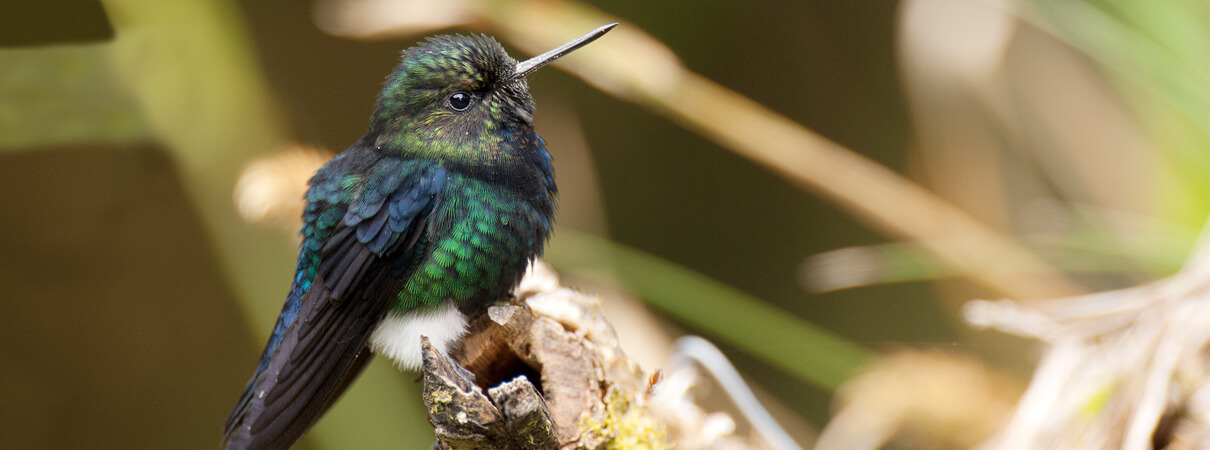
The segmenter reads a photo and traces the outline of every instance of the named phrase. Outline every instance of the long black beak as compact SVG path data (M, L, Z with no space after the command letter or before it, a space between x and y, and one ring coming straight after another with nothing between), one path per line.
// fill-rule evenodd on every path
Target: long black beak
M618 25L616 22L598 28L578 38L542 54L517 64L515 73L510 78L510 80L521 78L554 61L565 55L582 47L596 40Z

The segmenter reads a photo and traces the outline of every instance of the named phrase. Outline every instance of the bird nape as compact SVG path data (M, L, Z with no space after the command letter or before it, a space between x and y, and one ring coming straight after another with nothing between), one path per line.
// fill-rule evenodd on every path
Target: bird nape
M532 259L540 255L552 227L557 192L550 155L531 123L534 105L524 76L596 39L617 25L609 24L535 58L519 63L489 36L437 36L402 52L401 60L378 97L368 133L325 165L311 178L303 215L302 242L293 284L260 361L224 428L224 449L287 449L324 413L362 371L375 352L387 356L403 368L414 369L420 364L420 335L426 336L443 351L462 337L468 319L485 311L489 305L506 297Z

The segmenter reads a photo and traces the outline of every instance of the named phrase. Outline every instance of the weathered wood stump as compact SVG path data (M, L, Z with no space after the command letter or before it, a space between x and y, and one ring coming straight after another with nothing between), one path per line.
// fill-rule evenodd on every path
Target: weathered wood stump
M649 414L645 408L649 385L645 374L620 349L612 328L596 310L596 299L560 286L552 271L541 265L519 286L511 303L495 306L473 321L461 347L446 356L423 340L423 397L438 440L437 449L536 449L667 448L663 423Z

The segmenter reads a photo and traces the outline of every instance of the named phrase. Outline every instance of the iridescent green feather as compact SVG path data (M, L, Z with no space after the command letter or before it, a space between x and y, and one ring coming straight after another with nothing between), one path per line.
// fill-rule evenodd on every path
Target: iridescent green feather
M502 295L500 286L510 286L512 281L503 277L515 277L535 251L535 243L541 243L547 232L540 220L524 217L538 217L540 213L514 193L505 191L473 178L455 176L447 182L447 190L454 194L433 215L439 229L448 226L448 232L433 234L438 237L429 245L431 252L408 280L398 296L396 310L402 313L419 306L435 306L448 299L461 303L489 293L493 296Z

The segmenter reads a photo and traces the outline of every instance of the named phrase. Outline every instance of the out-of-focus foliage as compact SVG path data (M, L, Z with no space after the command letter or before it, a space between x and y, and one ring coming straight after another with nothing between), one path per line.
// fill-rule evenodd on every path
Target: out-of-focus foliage
M826 397L866 362L874 361L867 376L903 381L895 372L927 374L928 358L882 361L868 356L888 342L943 342L1024 373L1031 346L962 332L956 305L973 295L1053 291L1026 272L952 256L1010 254L1059 269L1047 278L1095 288L1129 285L1177 270L1210 209L1210 10L1199 0L1023 0L1007 5L959 0L906 0L902 2L701 2L694 5L628 0L601 5L627 23L594 47L558 64L587 74L594 88L550 70L529 80L538 101L537 124L560 166L564 209L549 256L558 267L610 275L669 319L663 333L683 327L719 342L753 382L766 388L786 424L803 415L819 426L827 421ZM308 152L297 164L266 166L283 150L314 146L335 154L364 132L374 94L402 48L452 25L487 32L524 53L615 19L582 3L542 1L321 1L313 12L293 2L111 0L102 2L115 33L112 41L0 49L0 164L36 168L37 149L63 170L6 171L23 196L14 234L0 237L0 268L21 276L5 285L34 289L3 300L21 318L22 298L43 299L47 291L76 293L49 305L90 314L72 319L99 321L162 345L140 354L91 355L84 364L121 363L142 374L212 365L214 382L187 395L98 379L97 399L151 402L166 414L185 409L208 412L197 433L218 435L225 403L234 402L288 285L296 243L278 231L295 227L299 184L321 160ZM309 445L325 448L419 448L432 440L409 377L376 363L310 435ZM211 253L163 262L214 285L213 305L141 278L120 255L160 255L173 239L137 239L114 228L133 221L172 224L184 220L202 225L161 230ZM71 417L48 392L89 392L33 384L35 369L2 367L0 380L31 387L0 411L23 416L15 433L33 445L87 426L62 422ZM89 184L109 181L62 159L96 148L133 151L129 170L95 164L132 184L109 191ZM14 362L30 354L71 355L70 341L129 342L71 334L72 325L47 322L29 325L71 338L9 341ZM946 217L970 217L994 239L967 239L932 212L956 204ZM378 44L324 35L317 27L349 33L411 33ZM233 354L199 362L181 351L219 341ZM127 295L140 312L88 309ZM132 248L55 247L74 238ZM235 207L236 185L258 174L291 184L244 184ZM382 28L337 27L360 13ZM845 388L848 398L878 401L858 383ZM1011 395L1010 383L989 383L988 399ZM826 156L865 163L861 176ZM146 161L148 152L161 152L174 170ZM80 210L66 215L41 199L55 199ZM828 293L803 291L798 280L807 278ZM1000 291L948 281L968 277ZM202 393L228 391L230 399L199 399ZM391 17L406 17L409 28L392 28ZM30 256L31 243L44 243L46 254ZM976 436L922 442L974 442ZM249 226L248 218L272 224L268 229ZM246 349L229 342L249 333ZM897 405L907 412L932 404ZM155 339L185 339L176 347Z
M1162 160L1156 179L1155 217L1195 229L1200 228L1210 209L1210 140L1210 3L1194 0L1155 2L1139 0L1058 1L1031 0L1023 2L1024 18L1065 41L1099 64L1125 97L1134 118L1146 129L1154 150Z

